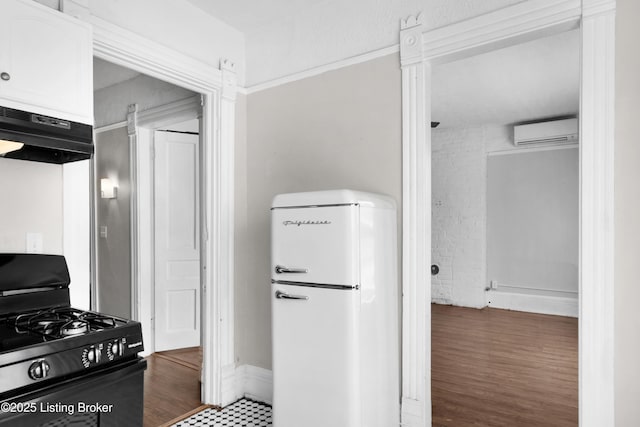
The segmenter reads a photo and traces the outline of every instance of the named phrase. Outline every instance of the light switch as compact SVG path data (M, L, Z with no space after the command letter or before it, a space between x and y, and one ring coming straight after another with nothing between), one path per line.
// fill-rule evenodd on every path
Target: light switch
M100 226L99 229L99 234L101 238L107 238L107 226Z
M26 253L43 253L43 237L42 233L26 233Z

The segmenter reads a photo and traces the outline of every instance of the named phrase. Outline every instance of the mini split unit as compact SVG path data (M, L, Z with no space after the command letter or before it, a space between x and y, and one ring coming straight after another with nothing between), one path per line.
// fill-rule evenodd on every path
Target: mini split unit
M514 144L517 146L546 145L578 143L578 118L555 120L514 126Z

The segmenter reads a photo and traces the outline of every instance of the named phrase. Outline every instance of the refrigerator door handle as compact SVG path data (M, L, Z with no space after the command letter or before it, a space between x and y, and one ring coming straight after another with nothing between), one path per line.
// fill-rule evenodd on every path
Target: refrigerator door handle
M288 268L280 265L276 265L275 267L275 271L277 274L290 273L308 273L308 269L304 268Z
M309 298L308 296L302 295L298 295L288 294L279 290L275 292L275 297L278 299L282 299L303 300L308 300Z

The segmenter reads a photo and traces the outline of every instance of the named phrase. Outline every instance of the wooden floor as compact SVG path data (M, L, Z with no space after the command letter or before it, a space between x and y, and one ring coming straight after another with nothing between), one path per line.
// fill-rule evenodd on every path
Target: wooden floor
M144 427L158 427L178 418L202 406L200 398L200 372L201 356L198 347L194 348L155 353L147 357L148 367L145 372L144 411Z
M481 310L432 304L432 384L433 426L472 426L539 427L546 426L561 427L578 426L578 321L574 318L542 315L487 308Z

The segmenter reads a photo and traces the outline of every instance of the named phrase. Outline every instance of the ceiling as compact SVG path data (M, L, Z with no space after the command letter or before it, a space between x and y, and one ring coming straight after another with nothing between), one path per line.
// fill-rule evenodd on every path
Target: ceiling
M496 124L503 125L557 117L577 115L579 108L579 30L567 32L452 62L434 66L432 73L433 88L432 117L443 128ZM219 8L231 18L236 26L250 28L281 14L283 9L289 10L289 0L277 0L269 3L269 8L262 2L255 2L259 12L254 14L244 13L251 0L240 0L235 2L200 0L188 0L202 7ZM94 58L94 89L98 90L136 77L140 73ZM311 0L319 3L327 0Z
M579 108L579 30L567 32L457 61L435 66L432 71L433 87L432 120L441 122L440 127L456 127L489 124L510 124L556 117L577 115Z
M186 0L207 13L217 18L245 34L251 34L259 28L280 21L284 18L294 16L300 11L312 8L317 5L330 2L330 0L306 0L302 1L292 0L271 0L267 1L245 0Z
M103 60L98 58L94 57L93 65L94 79L94 91L100 90L131 79L141 74L140 73Z

